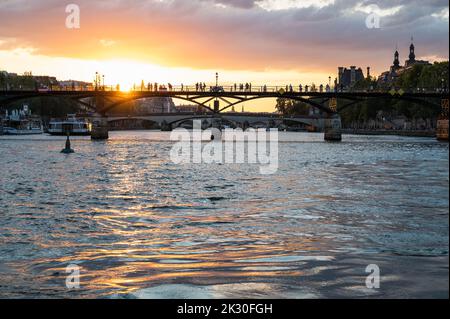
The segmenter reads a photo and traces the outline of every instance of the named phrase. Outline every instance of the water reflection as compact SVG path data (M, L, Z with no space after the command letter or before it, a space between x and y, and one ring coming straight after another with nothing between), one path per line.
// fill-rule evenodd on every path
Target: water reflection
M448 296L448 268L448 181L448 146L432 140L390 137L347 137L342 144L323 143L320 135L300 134L281 134L280 169L276 175L260 176L258 167L247 165L175 165L167 158L170 147L167 134L159 132L114 132L110 141L95 143L83 138L74 139L72 145L76 152L70 156L60 156L61 140L57 138L0 139L0 152L4 169L0 178L0 203L2 219L0 226L0 297L40 297L44 296L150 298L156 297L211 298L248 297L301 298L316 297L373 296L364 286L365 266L372 262L394 270L402 263L409 266L409 273L392 276L390 280L400 283L413 278L424 281L436 281L435 291ZM71 292L65 288L65 266L74 263L81 267L81 290ZM410 295L424 293L422 285L410 283ZM391 296L394 290L376 292L381 296ZM423 268L435 270L427 275L422 272Z

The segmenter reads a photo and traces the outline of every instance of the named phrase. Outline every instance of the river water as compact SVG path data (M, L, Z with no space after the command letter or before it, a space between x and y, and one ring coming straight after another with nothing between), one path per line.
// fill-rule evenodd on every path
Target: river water
M77 153L69 155L60 154L65 139L51 136L15 137L0 136L0 298L81 298L391 298L448 297L449 205L449 143L439 143L433 139L384 136L345 136L342 143L325 143L322 134L280 133L278 173L271 175L260 175L258 166L250 164L173 164L168 156L172 145L168 133L148 132L112 132L108 142L92 142L87 138L72 138L72 146ZM66 267L71 264L80 267L80 289L66 288ZM366 266L376 264L380 270L380 289L366 288Z

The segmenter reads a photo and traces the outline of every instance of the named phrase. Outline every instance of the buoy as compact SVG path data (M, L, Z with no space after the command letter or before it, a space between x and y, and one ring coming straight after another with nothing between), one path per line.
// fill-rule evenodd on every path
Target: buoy
M69 135L67 135L66 143L65 147L66 148L61 151L61 153L65 154L70 154L75 152L73 151L75 150L71 149L71 145L69 137Z

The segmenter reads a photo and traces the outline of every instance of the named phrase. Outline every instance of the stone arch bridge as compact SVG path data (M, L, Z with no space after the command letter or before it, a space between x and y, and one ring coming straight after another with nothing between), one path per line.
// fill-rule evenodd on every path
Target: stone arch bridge
M135 115L131 116L125 115L112 115L106 117L107 122L110 123L119 121L136 120L146 121L154 123L161 127L165 127L169 130L173 129L186 122L192 122L192 120L200 120L209 123L211 123L215 121L224 123L226 125L239 127L243 128L248 127L252 127L260 125L267 127L279 127L287 121L301 125L301 126L314 128L318 130L323 130L325 119L317 116L293 116L289 117L276 115L268 113L232 113L210 114L182 113L162 113L158 114L141 115Z

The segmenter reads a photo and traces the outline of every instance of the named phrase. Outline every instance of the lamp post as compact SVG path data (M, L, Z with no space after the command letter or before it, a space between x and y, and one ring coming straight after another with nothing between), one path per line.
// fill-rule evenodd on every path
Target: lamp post
M95 91L99 90L98 89L98 72L96 72L95 75Z
M217 97L216 98L214 102L214 112L219 113L220 107L220 103ZM218 80L219 76L218 72L216 72L216 85L214 89L214 92L219 92L218 84Z

